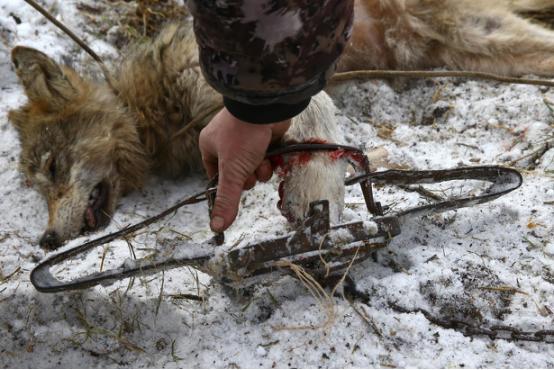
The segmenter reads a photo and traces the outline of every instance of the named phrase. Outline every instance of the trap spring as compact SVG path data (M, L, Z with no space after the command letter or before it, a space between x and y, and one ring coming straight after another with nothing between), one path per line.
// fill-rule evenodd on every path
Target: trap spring
M371 173L367 156L357 148L333 144L297 144L269 153L268 157L292 155L309 151L323 151L332 152L334 157L348 160L359 172L345 181L346 186L360 184L368 210L374 217L369 221L362 221L330 226L328 200L313 202L305 219L299 227L285 237L253 243L238 249L219 244L224 240L221 235L202 243L167 242L153 256L135 260L128 260L118 268L91 274L66 281L59 280L50 272L51 268L90 250L131 234L169 215L184 206L208 200L217 190L213 187L192 196L150 219L52 256L39 264L31 273L31 281L37 290L48 293L87 288L100 284L105 285L130 277L155 273L159 271L184 266L192 266L213 276L226 285L245 286L257 282L259 278L290 273L284 266L294 263L301 266L315 278L323 278L331 274L339 274L353 264L367 259L374 250L385 247L396 236L400 234L403 223L409 218L472 206L491 201L518 188L522 183L522 176L516 170L495 166L487 166L428 171L409 171L393 170ZM473 195L461 196L384 215L386 208L374 200L372 185L391 185L404 186L418 184L434 184L455 180L477 180L491 183L489 187Z

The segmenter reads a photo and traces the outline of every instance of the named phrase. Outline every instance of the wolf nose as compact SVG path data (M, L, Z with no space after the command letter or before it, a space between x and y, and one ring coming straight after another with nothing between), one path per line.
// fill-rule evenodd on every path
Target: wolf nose
M58 248L61 244L61 242L58 234L54 231L49 230L44 233L39 242L39 244L42 248L46 249L51 250Z

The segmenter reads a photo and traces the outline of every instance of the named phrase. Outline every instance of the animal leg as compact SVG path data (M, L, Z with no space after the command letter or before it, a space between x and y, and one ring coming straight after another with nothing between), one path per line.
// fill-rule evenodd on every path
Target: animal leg
M536 11L541 11L550 9L554 8L554 0L508 0L510 9L517 12Z
M554 75L554 32L508 11L497 11L478 17L460 18L455 32L450 35L439 47L432 51L449 67L455 69L464 69L510 75L532 74L548 76Z
M293 164L288 168L280 187L280 194L281 198L280 205L281 212L293 223L298 223L303 220L311 202L319 200L328 200L330 204L331 223L336 223L339 219L344 206L344 178L346 167L345 161L333 159L328 153L310 153L293 156L288 158ZM292 125L286 133L283 140L285 144L290 144L308 142L316 142L341 143L343 139L336 125L335 113L336 109L332 101L326 93L322 92L315 96L309 106L304 112L294 119Z
M358 0L357 12L353 40L347 48L339 66L340 70L387 68L404 69L421 69L443 67L511 75L533 74L542 75L554 75L554 31L533 22L528 18L547 17L550 13L550 23L554 18L554 12L549 13L548 9L554 9L554 0L509 0L490 2L480 2L468 0L412 0L408 1L392 0Z

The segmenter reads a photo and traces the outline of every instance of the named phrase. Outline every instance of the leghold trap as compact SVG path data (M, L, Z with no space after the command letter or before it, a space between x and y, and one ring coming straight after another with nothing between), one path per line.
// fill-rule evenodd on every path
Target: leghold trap
M355 169L356 173L345 180L346 187L360 184L367 210L371 215L370 220L331 225L329 217L329 201L323 200L313 202L306 217L296 229L285 236L256 242L238 248L224 244L222 234L200 243L182 242L166 243L147 257L125 261L120 267L69 279L59 279L51 270L65 262L79 259L94 248L102 247L117 239L121 239L160 220L187 205L213 200L216 190L213 186L186 199L158 215L147 220L49 257L38 265L31 273L31 281L37 290L48 293L84 289L100 284L105 285L130 277L147 275L170 269L189 266L205 272L226 285L241 287L291 273L290 265L300 266L315 279L323 279L331 275L341 275L353 264L363 262L377 249L384 248L401 233L403 225L409 219L466 207L471 207L494 200L520 187L522 183L522 176L515 170L497 166L483 166L441 170L419 171L391 170L380 172L371 172L367 156L360 149L334 144L300 144L289 146L270 153L267 157L288 156L317 151L331 152L337 160L347 160ZM389 206L383 206L374 199L373 187L429 185L455 181L473 183L472 179L487 184L460 195L455 195L411 208L394 211Z

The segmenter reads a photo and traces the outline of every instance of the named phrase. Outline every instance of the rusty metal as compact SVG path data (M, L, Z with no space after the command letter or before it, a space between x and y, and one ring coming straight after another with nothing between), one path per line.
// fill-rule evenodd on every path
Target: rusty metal
M206 195L208 206L208 212L211 220L212 218L212 213L216 198L216 192L212 192ZM224 244L225 240L225 237L224 232L217 232L214 237L215 239L216 245L220 246ZM208 189L216 187L218 182L218 175L215 175L209 182L207 187Z
M267 156L286 155L307 151L331 151L350 162L361 172L346 180L346 186L360 184L368 210L374 216L369 223L361 221L330 226L328 201L324 200L312 203L309 212L302 225L285 237L256 242L234 250L222 244L222 234L202 243L168 243L160 248L154 256L127 262L115 269L93 274L68 281L60 281L49 272L52 267L97 247L133 233L159 220L184 206L208 200L211 204L217 188L211 187L181 202L158 215L140 223L52 256L39 264L31 273L31 281L37 290L45 293L87 288L100 284L106 285L128 277L151 274L163 270L184 266L191 266L210 274L225 284L244 286L263 277L288 273L287 269L282 268L284 262L298 264L316 278L324 278L330 274L343 272L350 265L367 259L374 250L386 247L393 238L400 234L402 225L407 218L471 206L493 200L518 188L522 182L522 176L515 170L501 167L477 167L432 171L396 171L370 172L368 159L360 149L332 144L300 144L278 149ZM455 180L480 180L492 183L490 187L479 194L451 199L404 210L383 217L383 207L374 199L372 184L393 185L429 184Z

